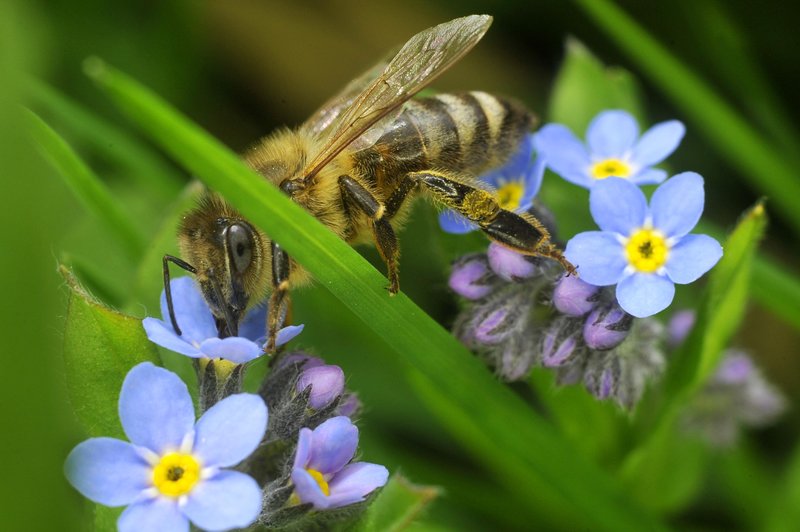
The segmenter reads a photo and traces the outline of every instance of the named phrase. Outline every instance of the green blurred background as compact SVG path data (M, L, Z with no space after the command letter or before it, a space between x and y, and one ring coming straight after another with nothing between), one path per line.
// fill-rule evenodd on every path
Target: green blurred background
M19 101L37 110L107 182L148 239L164 230L161 215L171 211L176 194L190 178L164 158L153 159L153 172L165 174L163 191L141 194L143 180L114 157L114 148L47 111L46 93L27 76L44 80L75 102L137 138L137 134L82 74L81 61L94 54L142 81L237 152L278 126L298 124L331 94L389 50L422 29L464 14L486 12L496 16L492 29L476 50L436 83L437 90L479 89L520 98L546 119L546 102L569 35L576 37L606 64L623 66L639 78L649 123L676 117L687 122L688 135L669 163L674 170L696 170L707 178L707 218L726 229L763 193L744 182L741 169L724 159L659 90L648 82L575 3L558 1L481 3L476 1L324 2L216 1L4 1L0 7L0 173L2 207L3 357L0 397L4 472L0 476L0 530L78 530L89 508L64 482L60 467L69 449L83 437L67 405L60 356L65 294L56 263L69 260L100 297L137 315L157 313L159 255L174 249L174 242L149 245L152 267L142 271L84 209L56 173L31 146L19 120ZM445 494L424 518L429 529L525 528L535 524L518 521L502 492L494 491L485 474L461 455L397 378L384 345L321 287L297 293L296 316L308 326L299 343L345 369L350 387L359 392L367 408L361 423L363 457L405 472L416 482L445 486ZM800 121L796 56L799 18L784 2L679 1L618 3L762 130L777 130ZM446 289L446 266L457 253L484 245L480 239L454 239L438 234L434 210L422 204L401 237L403 289L424 309L447 325L457 309ZM796 404L800 382L800 333L759 305L751 305L736 343L752 350L764 370ZM762 250L792 272L798 274L800 240L780 217L774 216ZM760 433L749 442L780 465L797 438L798 414L795 408L776 427ZM124 291L131 285L145 296L132 306ZM691 509L714 526L725 526L713 513ZM364 254L379 264L372 249Z

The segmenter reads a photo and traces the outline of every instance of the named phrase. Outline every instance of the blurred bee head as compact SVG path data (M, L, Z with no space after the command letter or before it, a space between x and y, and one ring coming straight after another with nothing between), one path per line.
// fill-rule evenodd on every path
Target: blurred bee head
M196 280L216 320L220 336L234 336L238 334L238 325L254 295L258 298L267 290L269 275L269 242L266 236L247 221L232 207L216 194L209 194L202 199L198 207L185 216L179 228L179 243L182 255L195 269Z

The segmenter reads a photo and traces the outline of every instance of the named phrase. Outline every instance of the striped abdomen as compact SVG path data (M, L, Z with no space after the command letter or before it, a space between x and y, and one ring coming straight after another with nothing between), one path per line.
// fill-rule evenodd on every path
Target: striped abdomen
M402 113L372 147L353 154L355 166L365 175L372 178L380 190L392 190L406 173L432 169L476 176L505 162L520 144L522 137L532 128L533 116L521 104L481 92L470 92L458 94L442 94L432 97L413 100L406 103Z

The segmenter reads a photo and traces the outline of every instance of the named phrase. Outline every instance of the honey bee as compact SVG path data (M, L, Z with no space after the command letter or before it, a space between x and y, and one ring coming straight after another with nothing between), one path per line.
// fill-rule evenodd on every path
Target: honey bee
M422 193L474 222L491 240L525 255L538 255L557 260L570 274L575 272L539 221L526 214L518 214L501 208L492 192L477 183L476 176L505 162L516 150L534 123L533 115L517 102L481 92L445 94L411 100L413 96L466 54L485 34L493 17L474 14L438 25L413 36L392 58L379 64L348 84L296 130L281 130L261 140L242 156L250 167L275 185L348 243L373 241L387 266L390 295L399 291L397 228L404 218L413 197ZM244 218L222 198L210 193L183 220L178 233L182 259L166 255L163 260L165 283L172 325L181 334L170 302L168 261L194 273L216 320L220 336L238 335L238 324L248 306L271 289L267 323L268 333L267 352L273 351L276 333L287 313L290 286L303 283L309 275L287 255L283 248Z

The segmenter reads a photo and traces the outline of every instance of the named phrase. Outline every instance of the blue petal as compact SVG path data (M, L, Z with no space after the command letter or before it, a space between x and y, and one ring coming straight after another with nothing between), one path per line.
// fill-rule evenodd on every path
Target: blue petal
M648 168L628 178L629 181L639 186L654 184L658 184L664 181L667 177L667 172L663 170L654 168Z
M653 227L661 231L668 237L680 237L685 235L695 227L703 211L704 203L704 196L703 179L699 174L692 172L685 172L672 177L657 188L651 199L650 205Z
M679 145L685 133L685 128L683 124L676 120L672 120L656 124L643 134L639 141L634 148L631 158L631 162L644 167L655 165L662 161L672 153Z
M627 263L622 246L613 233L595 231L581 233L572 238L567 244L565 252L566 258L578 268L579 279L596 286L604 286L616 284L623 276Z
M349 418L342 416L337 416L326 421L313 430L311 450L311 455L307 466L324 474L333 474L342 469L354 456L358 443L358 429Z
M465 234L478 229L477 225L471 222L461 215L450 209L442 211L439 215L439 223L441 228L446 232L454 234Z
M616 295L619 305L627 312L633 316L641 318L653 315L667 308L673 300L675 288L673 283L665 276L655 274L636 273L622 280L617 286Z
M317 482L305 469L295 467L292 471L291 475L292 481L295 487L295 492L302 503L311 503L316 509L324 509L328 508L328 499Z
M293 326L288 326L283 328L278 331L276 338L276 346L281 346L287 343L297 336L302 332L304 328L304 324Z
M533 199L538 193L541 187L546 166L546 160L542 157L538 157L528 169L523 177L525 182L523 195L520 200L518 211L527 211L532 205Z
M256 343L243 337L229 337L222 339L215 337L206 340L201 343L200 349L204 355L209 358L222 358L240 364L248 362L257 358L263 354L263 349Z
M120 516L117 522L118 532L189 532L189 521L180 510L176 499L161 497L156 497L138 502L128 507Z
M148 317L143 320L143 326L149 340L158 345L172 351L194 358L202 357L203 355L200 351L181 336L177 336L172 326L162 321L155 318Z
M614 177L610 177L597 182L590 192L590 210L595 221L601 230L614 232L627 237L635 230L643 226L647 215L647 202L643 192L635 185L624 179Z
M244 528L255 522L261 512L262 504L262 492L255 480L246 474L235 471L225 470L198 484L190 493L182 510L196 526L204 530L214 531Z
M523 139L517 151L509 161L502 169L507 176L511 179L517 179L527 171L531 165L534 147L534 135L529 133Z
M192 277L181 277L172 280L170 284L172 299L177 323L182 332L182 337L189 341L200 341L217 335L217 331L213 316ZM161 309L162 319L171 327L166 300L166 294L162 290L161 301Z
M361 501L374 490L385 485L388 479L388 471L385 466L369 463L360 462L350 464L337 474L329 484L330 491L329 504L330 508L343 506Z
M595 180L590 177L588 173L591 162L585 147L567 127L559 124L547 124L535 135L534 142L538 155L544 158L550 168L566 180L578 185L589 188Z
M313 438L313 430L306 428L301 428L299 434L297 448L293 465L294 468L299 468L303 469L307 468L311 457Z
M130 443L106 437L86 440L74 448L67 458L65 465L65 473L68 480L81 494L95 502L112 507L130 504L146 489L150 487L152 478L152 470L150 466Z
M257 343L266 336L266 322L268 307L265 303L253 308L246 314L239 327L238 336L246 338Z
M637 122L630 113L620 110L611 110L602 112L596 116L588 126L586 138L592 158L596 159L617 158L624 158L635 143L639 133Z
M193 453L199 456L206 467L228 467L236 465L252 453L259 445L266 431L268 418L267 406L259 395L242 393L230 396L220 401L206 411L198 421L195 428L195 442Z
M123 383L119 399L119 414L124 431L132 443L160 454L168 450L175 450L179 448L185 436L192 431L194 423L194 409L187 387L176 374L147 362L138 365L129 371Z
M714 239L706 235L686 235L674 246L670 250L666 267L666 273L672 281L678 284L685 284L693 282L713 267L722 256L723 252L721 245Z

